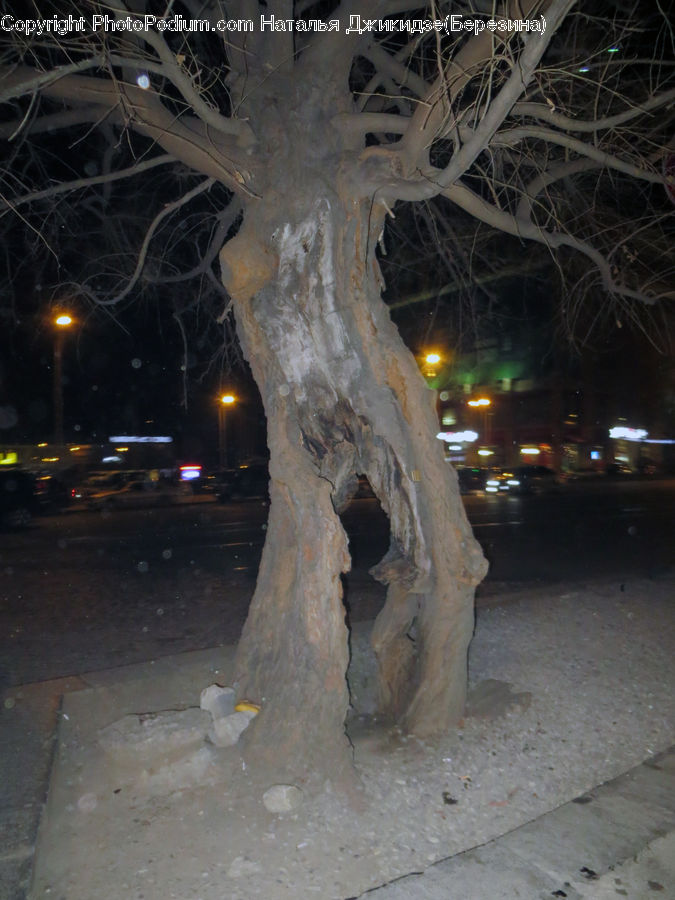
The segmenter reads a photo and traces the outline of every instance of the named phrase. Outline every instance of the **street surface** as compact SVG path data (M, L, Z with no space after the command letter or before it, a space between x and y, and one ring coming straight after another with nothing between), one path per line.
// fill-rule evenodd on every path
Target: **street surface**
M491 582L525 583L538 582L545 583L600 577L658 576L675 566L675 479L652 481L619 481L578 483L561 487L557 492L531 496L467 496L465 506L476 535L491 565L485 587Z
M0 534L0 683L17 684L150 659L160 655L236 642L245 619L265 537L267 506L259 500L221 504L204 495L191 504L165 508L106 512L76 511L38 519L29 531ZM510 589L598 578L660 577L675 566L675 480L596 482L564 486L557 492L533 496L465 495L467 513L491 566L478 596L489 596ZM375 499L356 499L342 518L350 538L354 568L345 579L346 601L353 621L375 617L385 592L368 574L368 568L379 560L388 547L387 520Z

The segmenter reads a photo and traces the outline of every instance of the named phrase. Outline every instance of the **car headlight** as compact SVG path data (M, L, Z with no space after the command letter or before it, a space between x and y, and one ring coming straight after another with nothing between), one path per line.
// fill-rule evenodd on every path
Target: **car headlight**
M516 486L520 485L520 481L516 479L511 479L507 481L507 484L512 486Z
M486 483L487 486L492 487L496 487L500 484L498 480L488 480Z

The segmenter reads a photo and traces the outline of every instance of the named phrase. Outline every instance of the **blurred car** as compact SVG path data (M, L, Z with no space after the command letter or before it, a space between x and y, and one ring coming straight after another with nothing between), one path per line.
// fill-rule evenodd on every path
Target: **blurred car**
M526 494L535 494L555 490L559 485L556 473L551 469L541 465L526 465L503 470L497 474L493 474L486 482L486 491L493 493Z
M155 480L150 478L149 473L143 470L133 470L104 473L93 473L77 488L72 491L73 499L80 502L90 509L143 508L143 507L167 505L191 489L189 485L176 485L164 479Z
M217 495L221 485L228 476L228 470L210 470L203 475L202 492Z
M58 512L64 509L69 505L71 498L71 491L65 481L60 478L56 475L50 474L35 474L35 491L37 499L37 504L41 512Z
M30 473L18 468L2 468L0 472L0 527L14 530L27 527L38 510L38 502L35 487L35 477Z
M607 476L612 478L629 477L635 474L633 470L627 465L619 463L612 463L607 466L606 471Z
M74 501L85 501L92 496L102 491L109 490L119 489L132 477L138 473L123 471L106 471L104 472L93 472L86 476L83 481L71 490L71 499Z
M600 479L603 477L602 471L596 467L586 466L588 467L582 467L568 471L565 475L566 480L571 481L589 480Z
M463 466L456 469L461 494L468 494L476 492L483 492L486 488L487 473L485 469Z
M269 495L269 477L268 462L251 461L240 465L235 469L220 473L219 483L215 491L218 501L223 502L252 498L262 498L267 499Z
M493 468L486 472L485 479L485 492L489 494L504 493L513 492L519 484L513 471Z

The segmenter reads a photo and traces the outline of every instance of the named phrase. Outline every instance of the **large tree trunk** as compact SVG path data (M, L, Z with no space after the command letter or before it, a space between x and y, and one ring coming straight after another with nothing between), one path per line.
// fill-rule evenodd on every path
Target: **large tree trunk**
M288 779L340 771L349 761L344 724L349 702L346 678L348 643L340 576L350 567L347 542L338 514L358 473L365 473L391 521L391 550L372 574L389 585L386 604L374 626L372 642L378 658L381 706L407 729L424 736L441 732L462 715L466 690L467 649L473 632L473 592L485 571L485 562L467 524L454 472L443 459L433 396L392 323L382 297L375 248L384 215L380 205L336 195L314 184L277 203L273 209L261 203L221 254L225 281L234 298L240 338L264 400L269 429L271 497L268 531L257 586L237 654L236 671L240 694L260 703L263 709L245 734L248 755L261 755Z

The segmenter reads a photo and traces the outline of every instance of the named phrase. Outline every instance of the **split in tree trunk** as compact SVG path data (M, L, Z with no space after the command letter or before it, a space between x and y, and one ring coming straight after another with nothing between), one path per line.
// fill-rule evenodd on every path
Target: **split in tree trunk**
M349 703L347 684L348 640L340 577L349 567L348 544L337 513L356 473L365 473L390 520L391 550L372 574L389 585L386 603L373 628L382 708L407 729L423 736L442 732L462 716L466 692L467 652L473 629L473 591L485 572L485 563L465 516L455 475L442 456L433 397L391 321L380 295L380 278L374 248L382 226L382 210L365 202L324 196L318 201L301 196L288 205L297 215L293 221L278 220L279 209L260 210L221 254L226 284L234 298L241 341L263 397L269 429L271 498L268 532L255 594L238 650L236 668L240 694L261 703L262 710L245 734L246 753L279 763L280 774L287 778L344 771L350 759L344 725Z

